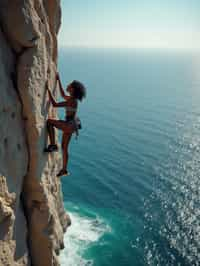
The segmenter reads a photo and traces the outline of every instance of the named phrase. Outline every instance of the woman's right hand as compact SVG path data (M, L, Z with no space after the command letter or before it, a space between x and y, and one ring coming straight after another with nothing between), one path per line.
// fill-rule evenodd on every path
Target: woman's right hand
M56 72L56 80L59 80L59 74L60 73Z
M47 80L45 84L45 88L48 90L49 89L48 80Z

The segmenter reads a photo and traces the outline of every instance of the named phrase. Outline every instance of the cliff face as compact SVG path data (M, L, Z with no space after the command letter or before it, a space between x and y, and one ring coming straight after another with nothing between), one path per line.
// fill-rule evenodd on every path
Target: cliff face
M63 234L70 222L69 218L65 213L63 206L60 181L56 176L61 162L59 154L44 154L43 150L47 140L46 127L46 120L48 115L55 116L54 111L49 104L45 84L48 79L51 88L55 88L55 74L57 62L57 35L60 25L60 0L0 0L0 90L1 94L0 101L0 180L0 266L7 265L31 265L42 266L59 265L57 258L59 251L63 246Z

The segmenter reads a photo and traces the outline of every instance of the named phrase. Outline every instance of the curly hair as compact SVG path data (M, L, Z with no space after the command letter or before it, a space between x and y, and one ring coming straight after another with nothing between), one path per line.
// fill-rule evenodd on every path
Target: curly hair
M86 89L84 85L80 82L76 80L75 80L71 83L71 87L72 86L74 90L73 94L73 98L74 96L77 100L82 101L82 99L86 97Z

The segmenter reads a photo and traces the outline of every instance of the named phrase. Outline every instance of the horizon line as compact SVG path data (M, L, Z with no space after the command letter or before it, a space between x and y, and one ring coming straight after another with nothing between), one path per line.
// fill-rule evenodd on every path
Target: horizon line
M59 44L58 42L58 49L63 48L72 48L83 49L81 48L88 49L116 49L139 50L163 50L168 51L166 50L173 51L194 51L195 52L199 51L200 53L200 47L148 47L130 46L100 46L78 45L71 45Z

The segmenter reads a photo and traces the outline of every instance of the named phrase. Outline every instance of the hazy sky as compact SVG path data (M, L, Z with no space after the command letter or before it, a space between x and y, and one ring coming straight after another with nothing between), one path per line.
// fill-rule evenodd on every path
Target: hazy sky
M120 47L165 48L177 48L188 49L193 48L195 49L200 48L200 0L61 0L62 10L62 24L59 36L59 46L78 46L101 47Z

